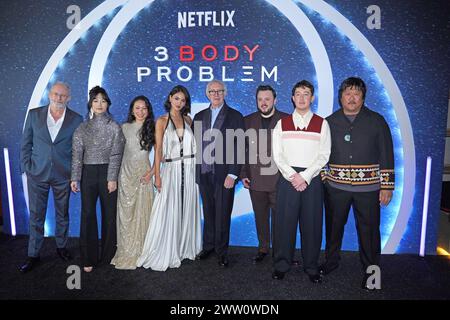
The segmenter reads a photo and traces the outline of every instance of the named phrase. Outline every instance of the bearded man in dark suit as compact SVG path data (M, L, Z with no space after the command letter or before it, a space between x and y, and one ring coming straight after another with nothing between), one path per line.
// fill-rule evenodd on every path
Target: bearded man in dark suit
M257 253L252 260L254 264L261 262L269 252L272 237L274 218L276 211L276 188L279 177L279 171L272 159L272 150L271 146L272 142L272 131L279 120L289 115L280 111L275 108L276 100L276 92L271 86L265 85L260 85L256 91L256 97L257 111L245 117L245 127L248 136L246 152L246 164L242 166L241 178L245 188L249 189L253 210L254 210L257 233L259 243Z
M71 256L66 247L68 238L69 220L68 205L69 207L71 165L72 136L75 130L82 122L82 116L68 108L67 105L71 98L69 85L58 81L51 88L48 96L49 100L49 105L29 110L22 137L20 159L22 172L26 173L28 190L30 219L29 226L28 259L18 268L23 273L31 270L40 260L39 254L44 238L44 229L49 191L51 187L54 196L55 218L56 222L55 235L58 256L65 261L71 260Z

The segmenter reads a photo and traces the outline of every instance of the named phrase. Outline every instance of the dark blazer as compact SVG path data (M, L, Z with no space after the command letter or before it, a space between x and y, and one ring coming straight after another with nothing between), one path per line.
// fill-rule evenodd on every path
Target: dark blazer
M241 179L246 178L250 179L250 189L256 191L272 192L275 191L279 176L279 173L274 162L272 161L277 173L273 175L261 175L261 168L270 167L271 163L262 165L260 160L260 152L262 152L263 160L268 157L272 158L272 131L281 118L288 116L289 115L276 109L274 115L270 118L269 127L270 131L267 135L267 150L259 150L259 140L248 136L246 148L246 164L242 166L242 169L240 177ZM262 129L262 118L259 111L258 111L244 117L246 130L251 128L257 130ZM250 144L256 147L257 152L256 156L257 164L249 164L249 148Z
M213 128L218 129L221 131L223 138L223 164L214 163L214 178L216 183L223 184L227 175L232 174L238 177L240 173L242 164L237 164L237 157L238 153L243 151L238 149L237 139L232 137L227 140L226 129L240 129L244 130L244 120L242 114L238 111L228 106L225 102L215 121ZM193 121L193 130L194 130L196 122L202 124L202 132L200 136L198 132L194 132L197 142L197 152L203 152L202 143L203 136L206 130L210 129L211 119L212 114L210 107L209 107L195 114ZM227 157L226 148L227 145L232 145L234 152L234 163L230 164L227 164L226 157ZM200 184L201 163L197 163L196 168L196 182Z
M41 182L48 181L52 178L58 181L70 181L71 165L72 136L75 130L82 122L82 117L77 113L67 108L63 124L53 143L48 130L47 124L48 104L47 106L36 108L29 111L22 137L20 158L21 170L34 179Z

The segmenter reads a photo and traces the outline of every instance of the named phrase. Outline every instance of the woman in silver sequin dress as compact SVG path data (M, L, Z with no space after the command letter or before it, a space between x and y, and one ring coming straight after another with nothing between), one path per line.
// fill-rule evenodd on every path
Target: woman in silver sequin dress
M198 187L195 181L195 139L190 126L192 121L187 115L190 110L190 96L186 88L182 86L176 86L171 91L165 103L165 107L168 113L157 120L156 127L156 138L154 167L155 171L155 186L158 191L155 196L150 222L142 253L138 260L137 265L159 271L164 271L168 268L175 268L180 266L182 260L187 259L194 260L201 249L201 224Z
M127 122L122 125L122 131L125 137L125 147L118 182L117 223L117 249L116 254L111 262L118 269L135 269L138 258L141 254L150 218L153 199L153 187L151 183L152 172L149 159L149 154L155 142L155 127L153 111L150 101L144 96L138 96L131 101Z
M103 88L96 86L90 90L88 106L90 117L79 126L74 133L72 147L72 159L71 188L73 192L81 191L81 210L80 241L81 261L85 272L90 272L100 262L109 264L116 251L116 223L117 201L117 182L122 156L124 144L124 138L120 126L112 118L109 112L111 101ZM96 213L96 202L100 197L101 209L101 254L99 254L98 227Z

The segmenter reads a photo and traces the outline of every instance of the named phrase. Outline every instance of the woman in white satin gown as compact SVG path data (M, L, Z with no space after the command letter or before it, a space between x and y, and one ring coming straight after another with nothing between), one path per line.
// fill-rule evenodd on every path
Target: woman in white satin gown
M190 94L184 86L175 86L171 91L165 103L165 107L168 113L157 120L155 137L156 139L154 169L156 193L154 200L149 226L146 236L142 253L137 262L138 267L150 268L157 271L164 271L168 268L176 268L180 266L182 260L187 259L194 260L196 255L201 251L201 223L198 186L195 182L195 141L191 126L192 121L187 115L190 110Z

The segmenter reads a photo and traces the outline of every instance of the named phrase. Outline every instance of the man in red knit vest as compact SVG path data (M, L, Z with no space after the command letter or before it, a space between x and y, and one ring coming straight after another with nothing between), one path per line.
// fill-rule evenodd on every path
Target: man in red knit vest
M303 268L313 283L320 283L322 278L318 270L318 262L322 238L323 210L323 189L320 174L321 169L327 164L331 150L331 139L328 121L310 111L311 104L314 100L314 86L309 82L303 79L292 88L292 101L295 109L292 114L279 120L273 132L273 158L282 176L279 180L277 194L277 214L275 218L274 243L274 270L272 277L279 280L284 278L285 273L290 269L292 256L294 256L297 227L297 222L300 228L303 263Z

